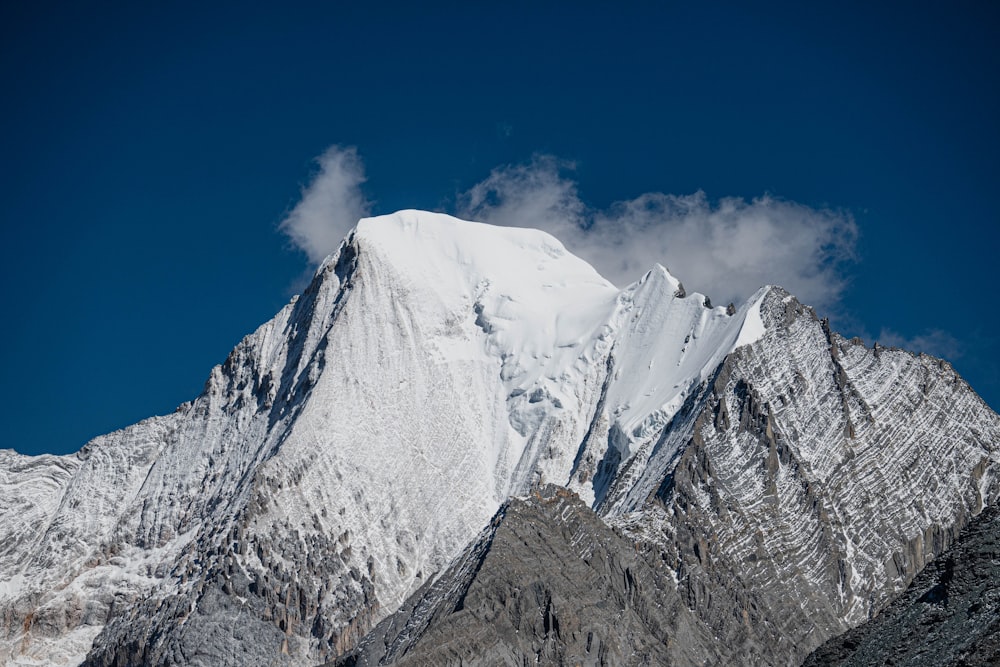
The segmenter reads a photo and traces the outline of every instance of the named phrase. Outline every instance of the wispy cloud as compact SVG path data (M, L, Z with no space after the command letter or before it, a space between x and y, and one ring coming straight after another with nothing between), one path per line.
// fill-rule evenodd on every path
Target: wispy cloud
M563 175L574 168L574 164L551 156L536 156L529 164L505 166L494 169L487 178L458 197L456 215L503 226L526 227L544 229L565 242L564 236L584 233L591 214L578 195L576 183Z
M615 204L603 211L588 208L579 196L576 183L568 175L574 165L550 156L538 156L527 164L495 168L487 178L459 197L458 215L495 224L542 228L563 241L569 249L590 262L608 279L621 286L637 279L656 262L667 266L690 290L705 293L717 303L742 300L763 284L780 284L804 301L822 309L837 305L847 284L845 268L854 260L858 229L850 214L829 209L817 209L766 195L749 201L730 197L712 203L703 192L682 196L652 192Z
M354 147L331 146L317 159L318 171L309 184L303 188L300 201L282 221L278 227L289 236L294 245L305 252L310 262L316 264L336 250L344 236L355 226L359 219L368 215L372 204L364 197L360 185L366 181L363 163Z
M849 213L827 209L817 209L767 195L751 200L730 197L713 202L703 193L676 195L651 192L598 211L585 205L571 176L574 164L543 154L524 164L497 167L488 177L458 197L455 212L458 216L506 226L534 227L548 231L619 287L636 280L657 262L666 266L692 291L704 292L717 303L739 302L764 284L781 284L805 302L823 309L835 309L847 284L846 267L854 260L858 228ZM360 189L366 178L363 164L355 148L333 146L317 159L318 171L280 227L315 265L336 249L344 236L372 207Z
M901 348L912 352L921 352L949 360L954 360L962 357L964 352L961 342L951 334L941 329L931 329L912 337L907 337L887 328L883 328L876 340L881 345Z

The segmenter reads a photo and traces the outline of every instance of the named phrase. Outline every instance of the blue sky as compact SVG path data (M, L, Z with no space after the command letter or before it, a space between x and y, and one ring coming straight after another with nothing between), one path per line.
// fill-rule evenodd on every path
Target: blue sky
M210 370L246 334L275 314L309 272L308 251L323 247L314 235L290 239L295 216L419 208L471 213L501 223L547 218L605 272L627 274L652 260L666 263L686 285L721 301L763 275L801 292L843 332L946 356L995 410L1000 404L997 310L994 291L1000 223L996 201L1000 160L998 14L995 3L773 3L746 10L735 3L637 3L613 9L593 3L507 4L487 9L468 3L438 4L432 9L371 3L348 9L325 3L250 8L234 3L23 3L0 8L0 156L0 255L4 324L0 331L2 446L29 453L74 451L90 438L173 408L198 394ZM721 275L704 267L736 246ZM332 187L335 201L316 195Z

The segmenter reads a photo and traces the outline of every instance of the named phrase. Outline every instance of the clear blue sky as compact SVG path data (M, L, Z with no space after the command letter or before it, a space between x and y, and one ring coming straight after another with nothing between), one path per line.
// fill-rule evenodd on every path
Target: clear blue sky
M1000 229L997 200L1000 159L1000 68L998 4L986 3L786 3L748 10L736 3L634 3L621 10L597 5L448 3L421 10L415 4L274 3L270 9L223 3L4 3L0 13L0 198L2 291L0 445L26 453L74 451L90 438L174 407L198 395L212 365L222 362L234 344L281 308L308 268L305 258L277 228L316 169L312 160L332 144L356 146L366 168L365 192L378 214L402 208L445 208L497 166L526 163L539 153L574 162L579 196L596 210L650 191L750 199L767 193L817 209L831 207L854 218L858 228L857 259L841 269L850 283L838 301L836 324L845 334L890 338L945 355L994 408L1000 407L996 282Z

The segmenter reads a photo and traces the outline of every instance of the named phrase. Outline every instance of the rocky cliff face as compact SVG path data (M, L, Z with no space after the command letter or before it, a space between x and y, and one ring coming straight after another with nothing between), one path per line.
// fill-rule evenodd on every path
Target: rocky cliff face
M560 487L546 486L527 497L506 503L471 547L436 580L420 589L396 614L379 624L356 649L330 665L357 667L382 664L495 665L550 664L593 665L649 664L670 665L678 655L684 664L720 662L722 655L709 631L683 603L675 588L674 571L647 549L643 549L599 519L576 495Z
M888 665L918 667L922 665L984 667L1000 664L1000 511L993 505L972 521L948 550L925 568L896 600L872 620L829 641L812 653L804 663L805 667Z
M608 562L623 563L621 539L657 564L624 566L644 577L630 635L603 639L598 656L617 656L623 645L659 658L663 638L679 637L737 664L795 664L827 638L869 618L951 543L963 525L997 498L998 418L941 360L844 340L782 289L765 287L740 308L711 308L660 266L619 292L550 236L532 230L500 229L412 211L363 222L319 271L307 291L244 341L213 371L202 396L174 412L95 440L74 456L31 458L0 452L0 658L12 664L315 664L344 655L381 622L412 606L413 595L455 577L503 503L551 483L573 490L603 523L572 507L576 530L602 548ZM548 638L544 655L591 659L578 641L588 620L580 615L576 639ZM656 604L685 609L683 626L657 621ZM555 522L551 558L570 564L559 522ZM669 644L668 659L690 665L686 645ZM617 565L585 576L618 578ZM513 649L530 656L536 644L520 640ZM434 620L420 636L441 636ZM495 543L483 562L498 562Z
M761 310L769 332L759 343L736 350L720 368L697 407L662 437L683 439L674 468L641 503L627 492L614 490L608 520L661 547L663 556L677 568L680 589L688 603L734 653L727 659L748 664L796 664L824 639L866 620L902 591L916 573L949 545L966 523L995 497L996 417L943 361L896 350L872 349L840 337L792 298L775 292ZM639 510L613 514L621 507Z

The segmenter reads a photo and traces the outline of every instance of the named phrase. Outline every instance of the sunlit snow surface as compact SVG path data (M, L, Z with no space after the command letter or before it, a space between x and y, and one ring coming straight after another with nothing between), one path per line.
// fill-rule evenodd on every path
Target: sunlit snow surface
M626 456L677 408L686 395L734 345L749 305L730 317L723 308L705 308L701 295L674 296L679 284L661 266L621 292L551 236L536 230L494 227L412 210L393 215L361 221L342 249L321 266L309 291L239 345L225 365L214 369L202 397L174 413L95 440L82 455L29 458L8 452L2 468L2 604L17 616L41 609L23 629L9 628L2 655L9 661L82 658L115 596L132 599L180 585L170 572L191 535L222 531L263 483L274 500L253 522L254 531L348 534L358 570L374 570L377 596L389 610L457 552L486 523L504 499L542 481L570 484L593 501L592 482L571 481L581 442L591 426L602 390L625 438L620 442ZM262 566L248 553L248 567Z
M284 570L305 581L305 574L290 554L316 550L320 561L335 555L344 565L321 612L337 627L350 623L366 576L374 587L379 618L392 612L415 589L445 566L486 524L503 501L546 481L568 486L604 512L626 513L642 504L675 463L682 441L659 438L667 426L708 383L732 350L753 348L772 336L761 309L772 288L764 288L738 308L710 307L702 294L685 295L678 281L660 266L620 291L549 235L536 230L494 227L418 211L362 220L336 254L321 264L309 289L242 342L211 374L202 395L174 412L96 439L77 455L31 457L0 451L0 617L14 620L0 639L0 660L13 664L78 663L114 608L187 591L207 565L203 552L229 553L230 544L273 545L239 550L235 557L247 573ZM289 650L301 665L322 662L314 646L291 643Z

